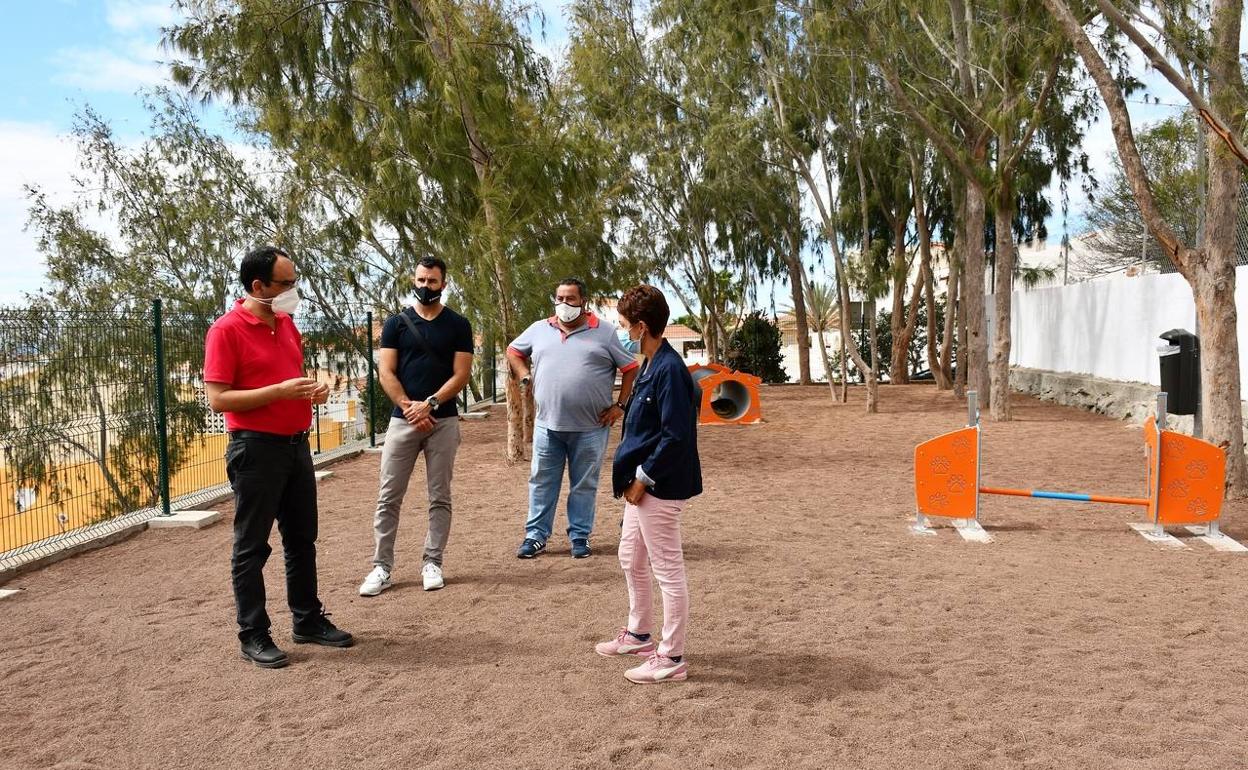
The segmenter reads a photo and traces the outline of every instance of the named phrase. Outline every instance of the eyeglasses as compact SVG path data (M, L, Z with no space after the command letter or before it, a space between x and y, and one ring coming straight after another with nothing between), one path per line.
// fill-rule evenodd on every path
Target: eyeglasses
M556 304L566 304L573 307L583 307L583 300L572 301L568 299L556 296L551 298L552 302Z

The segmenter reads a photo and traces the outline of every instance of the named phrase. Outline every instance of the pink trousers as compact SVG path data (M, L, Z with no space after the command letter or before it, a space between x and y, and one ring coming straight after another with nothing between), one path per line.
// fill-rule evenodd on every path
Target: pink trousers
M662 639L658 648L659 654L670 657L683 655L687 628L689 600L680 529L680 516L688 500L663 500L646 493L639 505L626 504L618 554L626 579L630 603L627 629L635 633L653 633L654 627L651 574L656 578L662 595L663 613Z

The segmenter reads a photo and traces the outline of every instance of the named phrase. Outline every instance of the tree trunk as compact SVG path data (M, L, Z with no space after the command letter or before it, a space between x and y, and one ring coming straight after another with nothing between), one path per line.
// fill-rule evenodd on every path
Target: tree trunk
M510 267L502 243L500 224L490 192L493 183L492 164L492 153L481 134L473 107L461 94L457 105L470 159L478 182L478 194L485 220L490 251L489 260L496 292L499 325L507 339L514 339L517 330L512 310L513 300ZM410 0L410 7L421 21L433 57L449 75L454 72L455 64L451 49L450 19L443 12L437 20L421 0ZM508 400L507 460L512 463L523 459L524 449L523 411L514 396L519 389L513 374L509 373L507 386Z
M959 300L957 308L958 341L957 345L958 357L955 373L954 396L960 400L965 397L968 388L969 352L967 303L965 299L967 282L965 270L960 270L958 277L958 290Z
M879 352L876 319L877 311L876 302L873 298L866 303L867 324L869 345L870 364L871 370L867 383L869 403L878 403L879 367L880 356ZM876 408L868 410L874 412Z
M1016 253L1012 228L1015 203L1009 179L1002 179L1000 183L994 214L995 221L996 263L994 293L995 323L994 328L994 345L991 372L991 383L990 415L994 421L1009 421L1011 417L1009 376L1011 343L1011 319L1012 283Z
M1209 180L1203 244L1206 260L1196 260L1201 277L1193 286L1201 335L1202 423L1205 438L1227 450L1227 495L1238 498L1248 495L1248 470L1245 463L1236 302L1236 229L1240 205L1243 167L1233 150L1210 129L1206 139ZM1234 86L1244 84L1237 55L1243 8L1242 0L1215 0L1213 5L1211 102L1224 115L1234 115L1234 136L1243 136L1245 117Z
M827 353L823 329L821 327L816 333L826 376L832 397L835 400L837 396L836 385L832 376L832 369L830 360Z
M848 399L848 358L846 346L846 340L844 334L839 335L840 345L840 374L841 386L840 399L842 403L847 403Z
M925 262L920 266L923 272L924 294L924 300L927 311L927 327L926 354L928 367L939 390L947 389L948 384L942 367L938 350L936 308L934 289L934 281L929 262Z
M1118 82L1064 0L1043 0L1084 62L1106 105L1123 170L1150 233L1160 243L1192 289L1201 331L1202 414L1205 439L1225 448L1227 460L1227 497L1239 498L1248 495L1248 468L1245 463L1235 301L1235 230L1242 170L1230 146L1218 135L1208 135L1209 190L1202 250L1193 249L1180 242L1174 229L1158 209L1149 178L1136 145L1128 112ZM1245 119L1238 94L1244 83L1237 53L1243 9L1243 0L1214 0L1212 10L1210 70L1211 101L1224 114L1236 116L1231 132L1242 137Z
M910 301L907 309L905 321L901 331L900 343L897 337L894 338L894 347L900 346L903 351L902 364L906 376L902 384L909 384L910 348L916 331L918 316L918 309L922 300L922 294L926 281L925 267L921 263L919 273L911 289Z
M953 352L955 345L955 338L959 325L959 309L961 305L959 296L960 280L959 262L951 253L949 274L947 281L947 293L945 314L940 354L939 368L941 373L936 380L942 389L955 389L955 382Z
M889 371L891 384L908 384L908 344L904 338L907 324L905 297L906 293L908 274L905 243L905 231L908 219L902 216L899 211L893 226L893 292L890 322L893 344L890 353L890 366Z
M810 370L809 325L803 289L805 275L800 256L800 240L791 232L787 232L790 249L783 256L788 269L796 330L799 368L799 384L809 386L812 382ZM829 382L831 382L831 375L825 366ZM793 190L796 194L796 183ZM826 348L824 354L826 359Z
M963 380L970 388L976 390L981 403L988 401L991 391L989 375L984 283L985 261L983 238L986 217L983 191L969 179L965 187L966 202L965 217L959 228L959 235L966 233L960 252L964 260L962 274L962 303L965 314L965 332L961 339L960 351L964 351L959 357L964 365L959 366ZM976 153L976 164L984 163L984 152Z
M839 316L841 331L843 356L842 361L844 362L846 355L852 359L856 367L862 372L867 384L867 413L878 413L878 392L875 367L862 359L855 345L850 343L849 310L850 304L848 283L843 256L834 244L833 252L836 263L837 281L840 300L840 311ZM844 389L843 400L847 401L847 378L843 384Z

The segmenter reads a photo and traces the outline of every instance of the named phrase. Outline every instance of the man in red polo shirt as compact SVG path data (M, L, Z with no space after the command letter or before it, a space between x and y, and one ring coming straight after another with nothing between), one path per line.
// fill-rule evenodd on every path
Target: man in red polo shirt
M225 413L230 439L226 451L227 473L235 495L232 577L242 655L262 668L279 668L288 665L288 657L271 639L262 570L271 552L269 537L275 519L281 534L285 559L288 602L294 618L293 641L349 648L354 638L331 623L317 595L316 551L317 521L316 483L308 440L313 403L325 403L328 387L304 376L301 336L290 317L299 303L295 265L283 250L267 246L248 253L240 265L240 281L248 294L211 326L206 339L204 381L211 409Z

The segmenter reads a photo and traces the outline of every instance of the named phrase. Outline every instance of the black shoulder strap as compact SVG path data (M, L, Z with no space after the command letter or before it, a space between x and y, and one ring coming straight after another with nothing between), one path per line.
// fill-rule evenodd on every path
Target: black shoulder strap
M424 334L408 315L406 308L398 314L408 328L413 337L415 346L417 350L427 350L428 346Z

